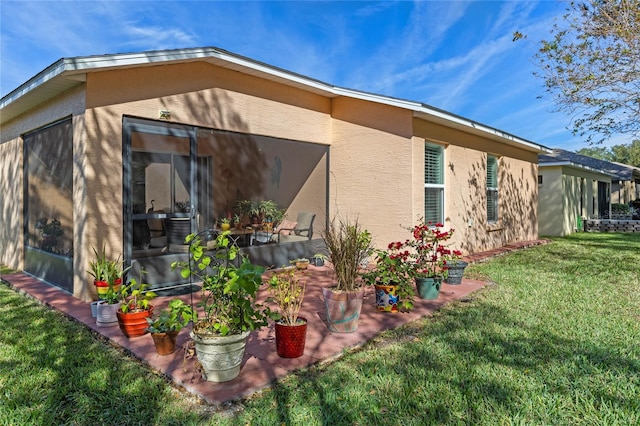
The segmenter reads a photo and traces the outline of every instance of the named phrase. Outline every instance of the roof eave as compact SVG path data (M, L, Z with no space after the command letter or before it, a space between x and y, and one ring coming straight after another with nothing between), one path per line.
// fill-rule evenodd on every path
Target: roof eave
M536 153L550 153L549 148L447 112L421 103L338 87L298 74L213 47L195 48L69 58L59 60L7 95L0 100L0 122L5 122L49 99L57 89L60 93L86 80L86 72L138 66L148 66L161 63L176 62L205 61L230 69L264 78L325 96L332 97L344 96L397 107L413 111L413 116L492 139ZM55 86L50 90L39 90L48 85ZM54 80L58 81L58 85L51 84Z
M497 141L535 153L553 153L552 149L491 127L444 111L422 104L414 113L415 117L456 129L481 136L489 139Z
M607 172L584 165L576 163L569 161L555 161L553 162L539 162L539 168L550 167L556 167L560 166L564 167L568 167L576 169L584 170L610 177L619 177L615 174Z

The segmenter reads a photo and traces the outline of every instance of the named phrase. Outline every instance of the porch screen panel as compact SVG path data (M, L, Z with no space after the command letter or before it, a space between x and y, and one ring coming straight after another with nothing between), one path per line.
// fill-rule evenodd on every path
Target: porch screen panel
M426 222L443 222L444 210L443 212L444 200L444 152L443 147L427 143L425 146L425 203L424 218Z
M30 273L68 291L73 291L72 279L73 275L72 263L73 251L73 205L72 200L73 178L73 155L72 120L69 118L52 124L28 134L24 135L25 168L25 233L25 270Z
M490 223L497 222L498 218L498 161L496 157L489 155L487 157L487 221Z

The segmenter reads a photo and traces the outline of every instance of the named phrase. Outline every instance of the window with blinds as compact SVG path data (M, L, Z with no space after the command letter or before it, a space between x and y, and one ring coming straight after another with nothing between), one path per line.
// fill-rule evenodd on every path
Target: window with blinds
M490 223L498 221L498 160L495 156L488 155L487 159L487 221Z
M425 144L425 205L424 218L426 222L443 222L444 212L444 151L442 146L429 144Z

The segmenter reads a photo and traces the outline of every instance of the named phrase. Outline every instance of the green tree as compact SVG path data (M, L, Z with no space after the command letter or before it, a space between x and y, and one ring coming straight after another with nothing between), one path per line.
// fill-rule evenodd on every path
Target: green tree
M588 148L583 148L576 151L576 153L583 155L588 156L599 159L609 161L614 161L614 156L609 147L590 147Z
M611 151L613 155L614 159L613 161L637 167L640 167L640 140L635 140L630 144L616 145L611 147Z
M640 140L635 140L630 144L625 144L615 145L609 148L607 147L595 147L583 148L576 151L579 154L588 156L608 161L616 162L637 167L640 167Z
M544 41L535 57L541 71L534 73L545 80L546 91L552 96L558 110L572 116L573 135L584 136L589 144L600 143L614 134L627 134L633 137L640 136L640 0L587 0L578 2L572 2L562 20L553 26L550 40ZM523 37L516 34L514 40Z

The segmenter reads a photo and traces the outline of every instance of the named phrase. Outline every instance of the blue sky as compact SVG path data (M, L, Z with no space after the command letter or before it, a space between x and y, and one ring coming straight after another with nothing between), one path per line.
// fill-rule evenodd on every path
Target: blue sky
M543 82L532 74L536 69L533 59L540 39L548 38L555 18L563 14L568 4L555 1L392 1L388 2L234 1L0 1L0 93L5 95L60 58L178 48L213 46L339 86L423 102L546 146L575 150L587 146L568 131L569 117L554 111L549 98L538 99L544 93ZM526 34L528 38L514 43L511 38L516 30ZM629 143L622 138L606 144Z

